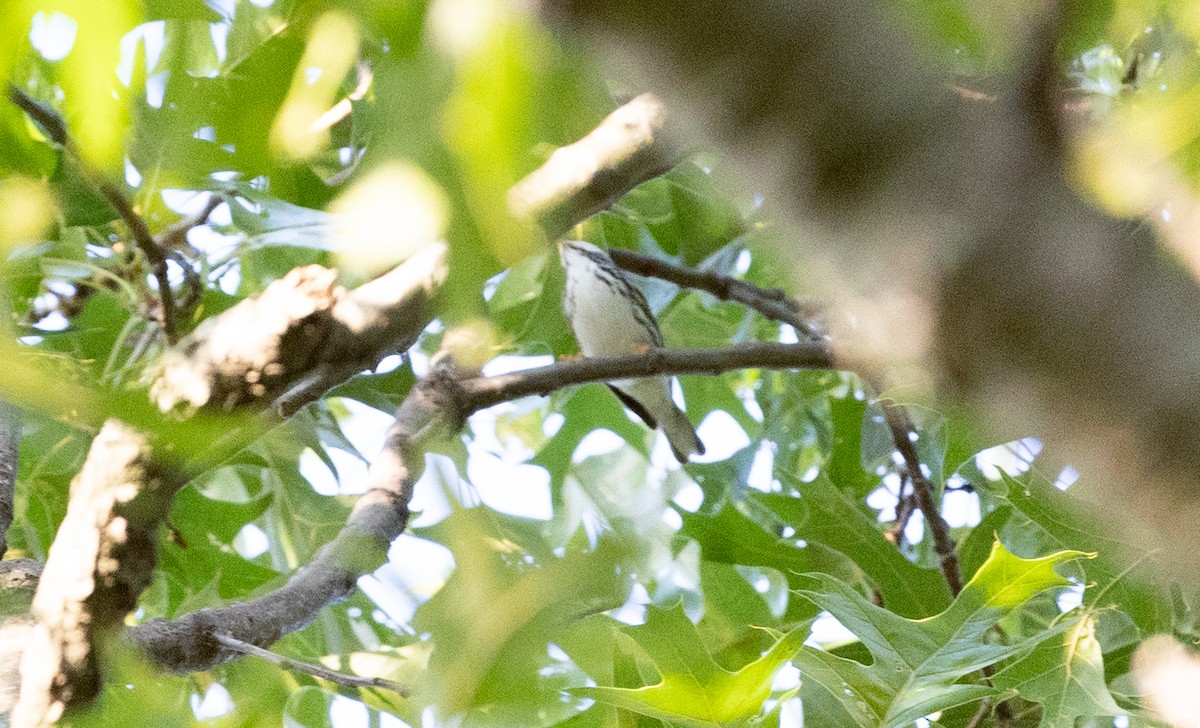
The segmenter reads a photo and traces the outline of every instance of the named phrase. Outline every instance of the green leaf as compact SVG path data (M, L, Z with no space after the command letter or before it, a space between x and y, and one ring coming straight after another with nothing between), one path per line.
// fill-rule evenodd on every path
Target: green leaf
M1074 728L1078 717L1129 715L1114 700L1107 687L1101 645L1095 633L1096 623L1089 614L1081 614L1072 621L1070 629L1050 637L1036 647L1029 655L997 672L992 684L999 689L1015 689L1022 698L1043 704L1041 728Z
M907 559L883 535L877 522L866 515L860 507L826 478L818 477L806 484L780 472L780 478L799 491L802 497L795 498L781 494L751 495L780 516L784 523L793 524L798 537L810 542L815 541L838 551L854 561L879 589L885 607L899 615L914 618L932 616L949 606L951 594L944 578L939 570L920 567Z
M314 687L302 687L290 695L283 709L283 725L287 728L336 728L342 724L341 720L334 721L334 704L340 702L359 703L360 713L366 725L380 725L382 712L363 705L357 701L326 690Z
M906 619L873 604L843 582L823 574L804 575L810 586L799 593L835 617L861 640L874 658L871 666L810 647L803 647L795 660L804 680L815 682L840 705L855 726L899 728L923 716L996 693L997 689L986 685L958 683L963 677L1010 657L1025 654L1047 638L1066 630L1066 624L1048 628L1035 636L1010 645L989 643L984 637L999 619L1043 590L1071 584L1054 571L1054 566L1086 555L1079 551L1064 551L1031 560L1015 557L997 541L986 563L946 610L934 617L918 621Z
M559 557L542 536L543 522L501 515L480 507L459 511L435 526L416 533L451 547L457 567L449 582L416 613L414 628L431 634L435 648L422 681L423 695L444 714L487 713L495 705L549 702L562 707L555 687L548 696L538 673L549 664L546 646L584 614L618 607L625 600L630 586L623 563L629 549L616 539L601 539L594 550L572 550Z
M1033 475L1021 481L1004 475L998 496L1042 528L1052 544L1062 549L1076 549L1095 553L1095 557L1082 564L1088 578L1083 603L1093 608L1116 606L1129 614L1145 635L1173 629L1173 611L1167 586L1150 566L1152 554L1114 537L1104 518L1078 499Z
M808 634L808 626L804 625L778 637L772 647L760 658L736 671L722 669L705 649L693 624L689 621L680 606L670 611L650 609L644 626L632 628L628 631L653 662L661 678L659 683L638 688L600 687L574 688L569 692L644 715L684 725L710 728L716 726L744 725L761 713L775 674L794 654Z
M611 430L624 439L637 451L648 456L648 431L642 424L633 422L626 414L618 399L602 385L586 385L559 397L567 397L565 404L559 404L558 409L564 417L563 425L543 446L530 463L546 468L551 476L551 489L555 500L561 502L563 484L569 468L572 456L580 442L593 430L601 428Z

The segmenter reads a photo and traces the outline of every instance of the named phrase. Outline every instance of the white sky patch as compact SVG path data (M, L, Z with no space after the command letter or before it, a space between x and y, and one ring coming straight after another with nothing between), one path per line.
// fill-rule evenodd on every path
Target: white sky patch
M917 544L923 539L925 531L924 525L924 516L918 509L911 514L904 530L905 539L911 544Z
M704 496L703 491L697 483L689 481L679 488L674 497L673 502L686 511L693 513L699 509L703 502Z
M305 448L301 453L298 460L298 469L301 475L313 488L319 495L332 496L338 494L339 488L337 477L328 467L312 448Z
M858 638L837 620L834 616L827 612L822 612L813 623L809 637L803 643L811 647L822 648L828 645L837 645L854 641Z
M408 592L420 602L428 600L443 586L455 568L455 561L452 553L446 546L409 534L403 534L390 545L388 563L376 571L376 577L389 586Z
M414 486L413 498L409 506L415 515L410 524L414 527L430 526L448 517L454 508L448 497L449 493L458 491L460 484L453 462L443 455L427 455L425 472Z
M739 395L740 398L746 411L755 421L760 423L764 421L764 414L755 396L753 390L749 388L745 388Z
M358 579L357 586L378 608L377 622L394 625L403 626L409 625L422 601L414 598L412 594L390 586L374 575L365 575Z
M410 724L389 713L381 711L379 715L379 728L411 728Z
M682 528L683 524L682 518L678 512L673 509L664 509L661 521L673 531L677 531Z
M157 109L161 109L164 99L167 79L169 74L167 72L163 72L147 77L146 82L146 98L147 104L153 108Z
M579 443L572 457L572 462L578 463L591 456L608 454L626 445L625 441L620 436L608 429L596 429L586 435Z
M723 461L750 444L750 439L733 417L723 410L715 410L704 418L697 429L697 433L706 450L705 455L693 457L694 462L705 463Z
M543 421L543 434L548 438L553 437L561 428L565 422L565 417L559 413L555 412L547 415Z
M265 553L269 547L269 539L263 530L253 523L248 523L239 531L232 544L235 551L242 557L246 559L253 559Z
M62 13L54 12L48 14L43 11L39 11L34 14L29 38L32 46L48 61L59 61L66 57L73 47L76 38L78 26L74 19Z
M629 598L624 605L610 614L614 619L628 625L635 626L645 623L646 607L651 601L650 597L644 586L639 582L634 582Z
M369 722L369 713L366 705L360 702L341 695L335 695L330 705L329 716L331 724L335 726L367 726Z
M236 236L225 235L214 230L210 227L204 225L193 228L188 232L187 239L190 245L209 256L219 256L223 257L227 254L232 252L239 242ZM237 266L233 266L229 270L237 270Z
M1080 479L1080 474L1074 466L1068 465L1061 470L1054 483L1054 487L1060 490L1065 491Z
M190 702L195 718L202 721L219 718L233 711L234 705L227 690L220 683L212 683L202 696L194 693L191 697Z
M166 188L161 190L161 194L164 204L172 210L183 215L190 215L200 212L211 198L213 193L208 191L199 191L184 189ZM205 127L211 129L213 127Z
M950 490L944 493L942 511L944 519L950 527L973 526L977 525L981 519L981 514L978 494L959 490Z
M34 326L37 329L43 331L61 331L67 329L70 324L69 320L59 311L52 311L46 316L39 320Z
M348 416L344 416L339 419L339 425L344 435L363 456L372 460L383 448L386 430L394 420L392 413L385 413L356 400L348 398L333 398L330 402L336 402L350 412Z
M778 490L776 486L778 482L774 479L773 472L774 449L771 443L767 441L762 441L754 457L746 482L750 487L763 492L772 492Z
M787 344L798 343L799 339L795 328L788 324L783 324L780 328L779 342Z
M751 254L749 250L743 249L739 253L734 265L734 272L738 275L743 275L749 270L752 260Z
M514 464L480 448L468 445L469 457L467 462L468 478L475 488L484 504L496 511L511 515L549 521L553 514L550 487L550 474L540 466L525 464Z
M873 490L865 499L866 504L871 508L879 511L879 520L882 522L889 522L895 519L895 507L897 504L897 496L895 492L884 485Z
M128 185L133 188L136 188L140 186L143 177L131 161L126 157L124 164L125 179Z
M339 448L326 448L327 453L337 469L338 495L358 495L366 492L368 465L358 457Z
M1085 588L1083 584L1077 584L1069 587L1060 592L1057 598L1057 605L1060 610L1065 613L1070 611L1078 607L1082 604Z
M975 456L976 466L985 477L991 480L999 480L1005 472L1010 476L1017 476L1029 470L1033 461L1043 448L1042 442L1032 436L984 450Z
M240 269L234 266L221 276L218 282L220 289L225 293L229 295L236 294L240 286L241 278Z
M213 41L218 64L223 63L227 56L227 41L231 25L227 23L213 23L209 25L210 35Z

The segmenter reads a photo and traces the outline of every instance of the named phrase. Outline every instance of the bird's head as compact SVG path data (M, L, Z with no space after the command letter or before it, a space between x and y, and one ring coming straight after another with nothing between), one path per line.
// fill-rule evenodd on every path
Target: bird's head
M580 257L595 260L599 257L607 257L606 253L598 247L590 243L583 241L562 241L558 243L560 259L565 267L571 265L573 260L578 261Z

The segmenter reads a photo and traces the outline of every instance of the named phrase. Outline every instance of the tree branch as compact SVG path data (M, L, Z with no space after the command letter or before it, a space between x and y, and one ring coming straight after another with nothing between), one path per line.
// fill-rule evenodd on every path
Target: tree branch
M59 721L67 707L88 702L102 688L98 649L105 638L116 632L153 575L158 538L158 526L183 478L150 455L150 442L144 435L116 421L108 421L93 441L83 468L73 481L66 517L60 525L33 602L35 624L22 658L20 695L12 717L14 728L41 726Z
M144 220L133 208L127 197L101 173L90 167L80 154L63 120L56 111L47 105L37 102L17 86L10 85L8 91L10 100L32 118L54 142L60 145L76 162L88 183L103 197L107 200L127 226L134 241L149 263L159 289L160 309L160 324L169 343L176 341L176 307L169 280L166 254L150 232Z
M667 116L661 102L653 94L641 94L611 113L590 133L579 141L557 149L545 163L514 186L508 196L509 208L517 218L535 220L550 240L557 239L578 222L607 207L642 182L665 173L674 166L675 158L662 136Z
M949 527L942 515L934 495L934 486L922 470L920 459L910 434L917 432L905 408L890 401L881 401L886 422L891 432L897 449L903 457L913 489L913 494L926 522L932 537L934 550L938 557L940 567L953 595L957 596L963 588L962 577L954 543L949 534Z
M757 311L770 320L791 325L800 335L816 340L822 336L818 328L812 321L817 312L813 307L805 307L779 289L766 289L730 276L702 271L624 249L613 248L608 251L610 256L617 265L639 275L653 277L672 282L681 286L705 291L722 300L738 302Z
M309 675L344 686L354 688L382 688L396 693L402 697L409 697L412 688L381 677L365 677L347 674L328 669L320 665L299 661L242 641L224 634L216 633L213 638L224 647L268 661L284 669Z
M826 370L834 365L824 344L808 342L795 344L762 342L717 349L655 349L643 354L607 357L589 357L492 377L477 377L458 382L456 397L463 415L503 402L535 394L545 394L564 387L591 382L660 375L713 374L744 368L783 369L813 368Z
M286 417L355 373L372 366L387 353L409 346L432 318L432 301L445 274L445 246L432 246L384 276L343 295L317 271L294 272L295 280L279 282L200 327L165 356L151 393L161 409L241 406L269 400L276 415ZM453 432L461 409L449 368L436 370L412 389L399 409L383 451L368 471L369 491L359 499L340 535L277 590L252 601L189 614L174 620L153 620L128 630L128 635L155 663L178 672L203 670L239 656L213 639L217 632L263 647L310 623L324 607L351 594L357 578L385 563L388 545L406 528L411 489L424 467L423 444L427 438ZM599 201L616 199L637 185L666 171L667 145L632 119L662 119L661 104L644 94L606 118L583 146L595 149L604 141L604 157L575 153L557 155L513 189L514 213L545 221L547 236L554 236L594 212ZM479 407L487 396L523 396L516 389L500 394L481 387ZM268 307L264 300L269 296L281 299ZM262 317L274 311L274 324Z
M127 630L128 637L161 667L178 672L202 671L235 658L241 654L222 645L213 638L218 632L262 648L309 623L328 605L347 597L355 589L357 578L385 564L389 546L407 527L412 490L424 469L424 454L429 444L457 432L457 403L449 393L455 376L449 363L436 366L430 375L416 384L398 409L395 420L386 433L384 448L368 470L368 490L356 503L341 533L319 551L313 561L297 570L282 587L259 598L214 609L204 609L173 620L154 619Z

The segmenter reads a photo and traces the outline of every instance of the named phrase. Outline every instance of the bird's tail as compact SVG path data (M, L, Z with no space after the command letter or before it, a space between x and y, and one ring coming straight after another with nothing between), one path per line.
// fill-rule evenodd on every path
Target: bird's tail
M663 417L663 421L659 423L677 460L681 463L686 463L690 454L704 454L705 448L703 444L699 439L695 430L685 413L676 407L672 407L667 415Z

